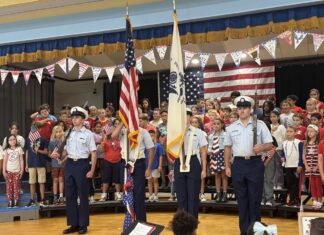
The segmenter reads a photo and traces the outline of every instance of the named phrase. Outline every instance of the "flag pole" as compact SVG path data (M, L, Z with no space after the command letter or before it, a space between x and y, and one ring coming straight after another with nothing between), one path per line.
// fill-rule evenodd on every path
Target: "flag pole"
M172 0L173 4L173 11L176 12L176 1L174 0Z

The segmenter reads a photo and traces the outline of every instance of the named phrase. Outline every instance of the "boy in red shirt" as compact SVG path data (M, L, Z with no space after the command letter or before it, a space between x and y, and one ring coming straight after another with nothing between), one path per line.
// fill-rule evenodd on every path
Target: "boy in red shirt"
M287 101L290 103L291 107L291 111L295 113L302 113L302 111L303 111L301 107L296 106L296 102L298 101L298 97L295 95L288 95L287 97Z
M49 115L49 109L47 105L41 105L39 108L39 112L40 116L36 117L35 120L35 124L39 126L40 128L39 132L42 138L48 141L50 140L52 129L55 123L55 121L50 118Z
M301 114L294 114L293 117L293 124L296 131L295 134L295 138L299 140L304 141L306 138L305 134L307 129L307 128L302 125L303 123L303 118Z
M319 113L315 113L311 114L311 124L312 124L316 125L319 129L320 135L321 140L324 140L324 128L322 128L322 121L321 114Z

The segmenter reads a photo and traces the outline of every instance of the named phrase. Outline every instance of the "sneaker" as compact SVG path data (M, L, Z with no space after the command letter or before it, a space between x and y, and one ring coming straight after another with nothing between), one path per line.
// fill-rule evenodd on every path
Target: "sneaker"
M154 195L153 198L153 202L158 202L159 200L158 196L156 195Z
M39 206L42 207L46 207L47 206L44 201L45 200L41 200L39 203Z
M284 188L281 186L277 186L276 189L278 190L282 190Z
M148 202L153 202L154 200L154 196L152 195L150 195L147 201Z
M221 192L217 192L216 195L215 201L217 202L221 202L221 198L222 196Z
M13 201L9 201L7 208L13 208Z
M59 204L58 199L56 197L53 201L53 205L55 205Z
M200 195L200 201L203 202L207 201L206 197L205 199L205 195L206 194L202 193Z
M90 195L90 203L94 203L95 201L93 194L91 197Z
M175 201L175 197L173 196L169 196L171 197L167 200L170 201Z
M313 199L312 209L317 209L318 203L318 201L314 200Z
M266 201L265 205L268 206L273 206L273 203L270 201Z
M227 196L227 192L223 192L222 199L221 197L221 202L227 202L228 201Z
M16 199L13 204L13 208L17 208L18 206L18 201Z
M35 201L31 199L25 207L30 207L35 205Z
M60 204L64 204L64 197L59 197L58 202Z
M261 201L261 204L260 202L261 206L265 205L265 202L263 201Z
M107 194L103 193L102 192L100 200L99 201L99 202L103 202L107 201Z
M121 192L117 192L116 195L117 201L122 201L122 193Z
M317 209L320 210L322 208L323 204L323 203L318 201L317 205Z

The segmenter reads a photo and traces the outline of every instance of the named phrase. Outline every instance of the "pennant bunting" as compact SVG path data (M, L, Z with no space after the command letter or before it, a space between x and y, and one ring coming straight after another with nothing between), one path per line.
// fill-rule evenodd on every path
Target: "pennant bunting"
M190 51L184 50L185 60L185 68L187 68L187 67L191 61L192 59L196 54L196 53Z
M117 65L118 70L119 70L122 75L125 73L125 69L124 64L119 64L121 65Z
M214 54L214 56L216 60L219 70L220 71L221 71L223 66L225 62L226 56L229 54L227 53L216 53L218 54Z
M91 70L92 69L94 84L96 82L99 77L100 73L101 73L102 69L101 67L97 67L91 66Z
M299 31L294 31L294 45L295 49L296 49L308 34L307 32Z
M89 65L79 62L78 61L79 67L79 72L78 79L80 79L84 74L89 67Z
M20 73L20 71L13 71L11 72L14 84L16 84L18 80Z
M292 39L292 31L286 31L284 32L279 35L278 34L278 38L279 38L283 40L290 46L291 46L293 42Z
M75 65L76 63L77 65L77 61L71 58L67 58L68 63L67 64L68 66L67 71L70 72L71 72L71 71Z
M117 67L113 66L110 66L112 67L106 67L104 68L108 77L108 78L111 84L114 75L115 69Z
M27 86L29 81L30 77L32 71L23 71L23 74L26 87Z
M35 74L40 85L42 81L43 71L44 68L39 68L32 71L35 73Z
M314 50L316 53L322 44L324 40L324 35L312 33L314 48Z
M241 51L235 51L237 52L233 52L232 51L231 56L233 60L235 65L238 67L240 66L240 62L242 57L243 52Z
M161 60L163 60L165 56L167 50L167 46L157 46L156 49Z
M9 72L10 71L4 70L0 70L1 76L1 84L3 85L6 79Z
M150 50L144 54L145 57L153 63L156 64L156 58L155 60L154 50L152 49Z
M59 65L64 72L65 73L67 73L67 67L66 58L65 58L61 60L56 63L57 64Z
M138 71L142 74L143 74L143 69L142 60L142 56L141 56L137 58L136 61L136 67Z
M201 68L204 69L207 63L210 56L210 54L208 53L200 53L199 56L200 60Z
M46 67L45 67L48 72L49 73L51 78L54 78L55 68L55 64L52 64L50 65Z
M275 38L271 39L270 40L265 42L261 44L268 52L273 58L276 58L276 53L277 39Z
M245 51L250 57L254 59L255 62L259 65L261 65L261 60L259 56L260 48L259 44L258 46L251 48Z

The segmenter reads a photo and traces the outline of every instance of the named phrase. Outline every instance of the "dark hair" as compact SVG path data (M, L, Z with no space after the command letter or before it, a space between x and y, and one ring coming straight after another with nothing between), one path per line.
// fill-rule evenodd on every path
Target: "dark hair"
M60 120L56 121L56 122L54 126L60 126L58 125L63 124L63 131L65 132L67 128L65 122L63 120Z
M221 118L215 118L214 122L215 121L220 121L222 126L223 127L221 127L224 132L225 130L225 124L223 119Z
M49 111L49 105L47 104L42 104L44 105L40 105L39 108L39 112L43 111L41 110L45 110Z
M65 104L62 106L62 110L67 110L65 109L71 110L71 106L69 104Z
M193 118L197 119L199 127L198 128L202 130L204 129L204 125L202 120L198 115L192 116L191 114L191 119L190 120Z
M277 116L278 117L280 117L280 113L276 110L274 110L269 113L272 114L273 114Z
M224 113L225 112L227 112L231 113L232 111L230 107L227 106L223 108Z
M315 118L319 120L321 120L321 114L319 113L313 113L312 115L311 113L311 118Z
M181 209L177 211L172 220L169 224L170 229L172 230L175 235L192 235L197 229L199 221L195 217Z
M17 137L15 135L11 134L9 134L6 139L6 148L4 149L6 149L10 148L9 141L10 137L13 136L14 136L16 140L16 144L15 147L19 146L18 145Z
M319 144L321 140L320 135L320 128L317 132L316 139L315 140L315 144L318 145ZM306 144L303 146L306 148L310 141L310 139L308 135L308 131L306 131Z
M298 113L295 113L293 116L293 118L297 117L298 118L301 120L303 120L304 119L302 115Z
M144 98L142 101L142 108L143 106L142 110L144 111L143 101L144 102L145 100L148 104L147 110L151 110L151 104L149 99L148 98Z
M273 102L269 101L265 101L263 104L262 109L264 110L265 105L267 104L269 106L269 110L270 112L274 110L275 107L274 106Z
M62 110L59 112L59 116L63 115L65 115L63 114L68 115L67 110Z
M233 91L232 93L231 91L230 97L238 97L242 94L238 91Z
M116 121L120 122L120 120L116 118L116 119L113 120L112 125L114 126L116 122Z
M96 127L99 123L102 127L102 123L98 120L97 119L94 123L93 127Z
M296 102L297 102L299 98L297 98L299 97L293 94L292 95L288 95L287 98L288 99L290 99Z
M162 115L163 113L167 113L169 112L165 109L163 109L160 111L160 115Z
M11 130L13 126L16 126L19 131L19 126L17 122L11 122L9 126L9 127Z

